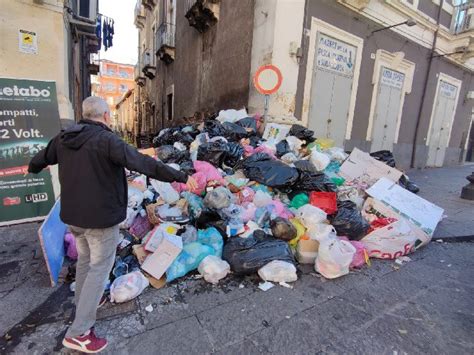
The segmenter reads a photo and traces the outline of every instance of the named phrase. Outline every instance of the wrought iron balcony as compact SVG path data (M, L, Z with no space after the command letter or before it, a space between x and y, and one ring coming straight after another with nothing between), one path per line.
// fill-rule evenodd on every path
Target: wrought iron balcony
M143 73L147 78L152 79L155 77L156 73L156 68L155 63L154 56L150 50L145 50L141 55L140 57L141 61L141 68Z
M174 61L175 55L175 41L176 25L169 23L161 24L156 33L156 46L157 50L156 55L163 61L167 64L169 64Z

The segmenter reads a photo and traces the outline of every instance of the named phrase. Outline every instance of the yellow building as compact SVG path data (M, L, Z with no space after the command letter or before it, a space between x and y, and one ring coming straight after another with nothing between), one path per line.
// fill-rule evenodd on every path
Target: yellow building
M82 60L98 50L99 39L95 35L98 1L94 0L83 2L76 0L0 0L0 77L39 80L50 80L56 82L59 110L61 120L77 120L81 114L81 103L83 98L90 95L90 74L95 72L98 67Z

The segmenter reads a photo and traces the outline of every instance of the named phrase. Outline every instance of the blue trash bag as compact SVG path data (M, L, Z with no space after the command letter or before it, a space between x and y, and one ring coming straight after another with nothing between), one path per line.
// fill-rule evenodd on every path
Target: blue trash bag
M211 255L221 257L223 248L223 238L216 228L212 227L204 230L198 230L198 234L197 241L185 244L182 251L166 271L167 282L170 282L180 277L184 276L189 272L196 269L205 257Z
M188 203L188 214L193 218L191 219L196 219L201 215L202 211L204 208L203 199L193 193L189 192L182 192L181 195L184 199L185 198Z

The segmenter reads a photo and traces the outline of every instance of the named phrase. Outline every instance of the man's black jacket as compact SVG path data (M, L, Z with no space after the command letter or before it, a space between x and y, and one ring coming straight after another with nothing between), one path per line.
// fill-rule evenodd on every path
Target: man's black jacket
M187 176L183 173L140 153L117 136L104 124L89 120L83 120L68 129L63 131L51 140L45 149L39 152L30 162L28 172L33 173L38 173L49 165L59 164L59 178L61 186L61 218L64 223L84 228L108 228L121 222L126 218L127 196L127 184L124 167L164 182L186 182Z

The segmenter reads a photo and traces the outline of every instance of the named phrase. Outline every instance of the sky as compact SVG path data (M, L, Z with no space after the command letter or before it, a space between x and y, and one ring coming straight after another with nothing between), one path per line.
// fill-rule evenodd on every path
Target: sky
M138 33L136 28L134 25L134 9L137 0L99 0L99 12L104 15L114 19L114 29L113 46L106 51L104 51L103 45L100 54L100 58L122 63L132 64L136 64L138 53L137 49L138 45Z

